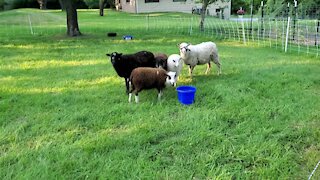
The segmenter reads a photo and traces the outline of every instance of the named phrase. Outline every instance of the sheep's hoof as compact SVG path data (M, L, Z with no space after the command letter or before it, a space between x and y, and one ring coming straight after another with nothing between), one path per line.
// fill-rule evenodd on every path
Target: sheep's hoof
M132 94L130 93L129 92L128 98L128 102L131 103Z
M139 97L137 96L135 96L135 102L138 103L139 103Z

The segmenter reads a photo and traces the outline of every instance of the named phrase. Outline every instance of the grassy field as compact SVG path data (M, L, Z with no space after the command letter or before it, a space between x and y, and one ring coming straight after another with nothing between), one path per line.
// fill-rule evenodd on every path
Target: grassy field
M306 179L320 159L320 86L319 69L320 61L314 57L283 53L274 49L241 44L237 42L217 40L204 36L188 36L181 34L145 31L145 27L131 21L125 23L127 18L135 15L108 11L104 17L99 17L97 10L79 12L80 29L85 36L77 38L66 37L63 22L66 15L62 12L24 9L0 13L1 21L12 22L27 14L58 23L53 28L62 28L61 33L54 33L43 35L18 36L5 28L1 28L0 45L0 179L191 179ZM142 50L148 50L153 52L178 53L177 44L183 41L197 43L208 40L215 41L218 46L222 64L222 75L217 77L214 66L210 75L204 75L206 66L197 66L194 71L195 77L191 80L187 74L187 67L185 66L178 85L192 85L197 86L196 103L190 106L179 105L175 89L171 87L166 89L162 100L158 103L156 90L143 91L140 95L140 104L128 103L123 79L117 76L106 54L114 51L130 53ZM123 34L132 34L135 39L131 41L120 40ZM107 38L106 32L117 31L119 36L115 38ZM320 179L320 168L313 174L313 179ZM88 28L96 28L98 33L88 33Z

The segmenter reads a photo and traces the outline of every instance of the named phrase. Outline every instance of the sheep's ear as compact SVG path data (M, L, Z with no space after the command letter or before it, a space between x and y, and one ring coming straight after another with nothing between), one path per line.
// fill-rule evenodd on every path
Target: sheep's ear
M106 56L111 56L111 54L106 54Z
M176 75L176 72L172 72L170 71L166 73L167 77L168 77L172 78L170 77Z

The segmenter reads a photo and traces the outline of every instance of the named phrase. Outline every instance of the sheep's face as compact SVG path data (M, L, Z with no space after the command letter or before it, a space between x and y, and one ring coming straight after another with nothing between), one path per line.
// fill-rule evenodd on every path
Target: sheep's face
M167 60L166 59L156 58L156 66L157 68L161 68L165 70L167 69Z
M185 43L181 43L179 46L180 50L180 56L183 58L185 58L188 54L190 51L189 47L188 49L189 44Z
M180 63L181 59L182 60L180 56L179 57L172 59L172 61L175 67L178 67Z
M167 72L166 85L173 86L177 85L176 84L177 76L176 77L176 72Z
M121 59L122 53L112 52L114 53L109 54L105 54L111 58L111 63L114 65L116 62L117 61Z

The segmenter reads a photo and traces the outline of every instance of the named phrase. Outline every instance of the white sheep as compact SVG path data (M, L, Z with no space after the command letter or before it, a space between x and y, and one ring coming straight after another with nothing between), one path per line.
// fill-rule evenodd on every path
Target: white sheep
M216 44L212 42L205 42L195 45L194 45L186 43L182 43L179 45L180 51L180 55L186 65L189 65L189 74L192 78L192 72L195 66L201 64L207 64L207 68L205 73L208 74L211 68L211 62L209 61L213 61L217 66L218 70L218 75L222 74L221 73L221 64L219 60L218 51Z
M158 100L162 99L161 98L163 89L168 85L172 85L172 86L176 83L175 79L175 72L168 72L163 69L159 68L139 67L133 70L130 76L130 80L129 82L131 86L131 89L129 93L129 97L128 101L131 102L132 93L136 94L135 95L135 102L137 103L139 102L139 98L138 93L144 89L149 89L156 88L158 91Z
M176 72L176 82L177 80L180 74L183 67L183 61L180 55L176 54L173 54L169 56L167 60L167 70L172 72ZM174 86L176 86L176 83L175 84Z

